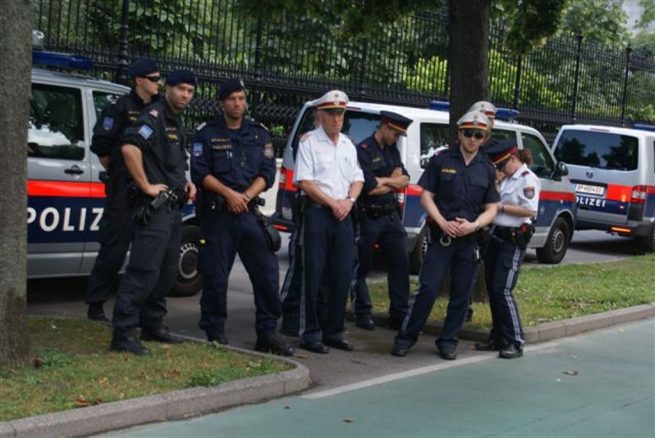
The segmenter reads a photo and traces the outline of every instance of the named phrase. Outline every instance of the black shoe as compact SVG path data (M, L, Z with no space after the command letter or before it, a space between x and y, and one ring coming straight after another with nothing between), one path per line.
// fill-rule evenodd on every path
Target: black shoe
M474 345L475 350L480 351L497 351L501 350L501 347L499 343L494 340L486 340L488 341L480 342L476 342Z
M222 345L226 345L230 344L228 339L224 333L214 332L207 332L207 338L210 343L212 342L216 342Z
M143 329L141 335L141 341L148 341L164 343L169 344L178 344L183 343L183 340L177 338L172 336L166 328L162 327L157 330L151 330Z
M114 336L112 339L110 346L110 351L121 352L128 352L139 356L148 355L150 354L150 350L149 350L139 342L136 338L132 337L122 338L118 338Z
M334 339L324 338L323 343L328 346L338 349L348 351L352 351L356 348L351 342L345 339Z
M329 353L329 348L325 346L322 342L318 341L311 341L307 342L302 342L300 343L300 347L311 352L321 354L325 354Z
M440 357L446 360L455 360L457 357L456 350L454 349L442 349L438 347L438 353Z
M394 346L391 352L391 355L399 357L404 357L406 356L408 352L408 348L402 347L403 346L394 345Z
M519 348L514 345L515 344L511 344L499 350L499 357L502 358L507 359L511 359L518 358L523 356L523 351Z
M89 305L87 313L87 318L92 321L106 323L110 323L110 320L106 316L104 312L103 303L94 303Z
M372 318L368 315L363 316L359 317L356 320L356 326L365 330L372 331L375 329L375 323Z
M281 338L275 334L265 335L267 336L258 337L255 347L255 350L259 352L270 353L285 356L292 356L296 350L291 345Z
M471 322L473 317L474 311L472 307L469 307L467 310L467 314L465 320L465 322Z

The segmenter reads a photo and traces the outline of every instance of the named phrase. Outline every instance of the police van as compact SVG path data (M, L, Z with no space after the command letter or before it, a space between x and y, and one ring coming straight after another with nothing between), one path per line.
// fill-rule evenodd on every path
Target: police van
M373 133L378 128L381 111L394 111L415 121L408 128L406 137L400 137L397 144L401 158L410 175L410 185L398 195L403 213L403 223L408 235L407 243L412 272L418 272L427 244L426 214L420 203L421 188L416 184L433 153L449 144L449 115L447 102L434 102L425 109L350 101L347 108L342 132L350 137L353 143L357 144ZM528 148L532 153L534 161L531 167L542 183L536 230L529 247L535 248L540 262L555 264L562 260L568 248L575 225L576 197L571 185L566 176L566 167L556 161L540 133L533 128L515 123L498 120L504 116L516 117L516 111L499 109L492 134L497 140L515 139L519 148ZM271 220L278 230L293 231L293 198L297 189L293 182L294 155L301 135L313 129L313 105L310 100L300 110L287 143L280 172L276 208Z
M655 252L655 131L655 126L635 125L634 129L588 125L563 125L554 142L554 153L557 158L567 164L577 196L578 210L577 228L581 230L588 229L596 229L627 237L634 237L636 245L642 250L648 252Z
M105 197L105 188L99 177L103 169L96 155L90 151L92 130L105 105L121 95L130 92L128 87L75 74L58 72L46 69L32 68L32 79L27 149L28 173L27 189L28 195L27 221L28 225L28 278L39 278L88 275L93 267L98 250L97 234ZM184 228L177 282L172 295L194 295L201 288L201 280L196 268L200 230L196 223L193 206L189 204L183 211ZM91 59L49 52L33 51L33 64L76 70L91 68Z

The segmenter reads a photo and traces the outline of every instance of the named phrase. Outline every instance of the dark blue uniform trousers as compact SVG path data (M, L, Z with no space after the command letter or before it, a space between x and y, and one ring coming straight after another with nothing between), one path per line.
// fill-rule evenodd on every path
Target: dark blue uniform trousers
M395 344L405 348L411 347L417 340L420 332L426 323L446 274L450 269L451 275L451 283L450 296L443 331L436 343L440 349L451 350L457 347L458 343L457 335L465 320L469 302L476 277L478 265L475 255L477 244L470 236L458 239L454 239L450 246L442 246L438 240L430 244L422 265L419 277L419 290L410 301L408 313L398 334L395 339Z
M366 280L371 268L374 244L379 242L387 267L390 304L389 312L390 320L401 322L405 317L407 312L409 293L409 270L405 231L398 213L394 212L375 219L364 215L360 220L360 239L358 247L358 259L356 280L353 290L353 307L358 318L371 314L372 305Z
M502 241L492 236L484 258L485 266L485 278L489 299L492 318L492 327L490 338L499 345L514 344L517 348L522 349L524 342L524 333L521 325L518 306L513 296L512 292L517 282L521 263L525 252L511 242Z
M342 339L344 330L346 305L353 275L354 254L355 250L353 222L350 216L339 222L328 208L306 207L300 240L304 273L301 296L300 334L304 343L323 339L338 340ZM327 282L327 293L325 307L325 320L322 324L319 315L319 291L325 274Z
M100 221L98 237L100 248L88 281L88 286L85 300L87 304L101 304L107 301L112 293L117 290L119 279L118 273L124 262L131 242L134 225L132 215L134 210L125 208L119 209L106 206Z
M205 243L200 249L199 262L199 269L203 277L203 288L200 302L201 316L199 327L208 333L224 333L225 321L227 317L227 300L228 280L237 252L252 282L256 313L255 328L258 336L264 336L275 332L278 319L281 315L281 305L278 292L279 286L279 268L276 255L268 246L263 228L259 225L253 213L233 214L226 211L209 213L202 224Z
M120 337L129 335L139 323L143 329L156 331L162 327L166 309L166 296L175 283L179 258L182 231L180 210L176 207L166 204L155 211L147 225L135 224L129 263L120 285L114 309L113 319L114 333Z

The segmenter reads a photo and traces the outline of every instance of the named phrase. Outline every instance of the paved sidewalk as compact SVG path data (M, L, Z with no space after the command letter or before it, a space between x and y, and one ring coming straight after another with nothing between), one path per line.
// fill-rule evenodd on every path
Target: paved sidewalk
M406 373L387 376L386 382L360 382L360 388L349 386L301 396L287 397L259 405L238 408L188 421L152 425L110 435L126 437L374 437L496 436L511 437L655 437L655 317L578 336L529 347L524 357L516 360L502 360L490 353L451 362L442 361L435 355L433 366Z

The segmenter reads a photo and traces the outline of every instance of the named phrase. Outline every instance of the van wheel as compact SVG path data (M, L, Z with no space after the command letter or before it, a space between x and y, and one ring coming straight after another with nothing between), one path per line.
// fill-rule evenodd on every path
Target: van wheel
M180 259L178 263L178 270L176 283L169 295L179 297L195 295L202 287L202 278L197 268L201 231L199 227L195 225L188 224L183 226L182 235L182 242L180 248Z
M651 228L650 232L648 235L641 237L635 239L637 244L642 251L646 253L651 253L655 252L655 223Z
M416 244L410 256L410 274L418 274L428 247L427 231L429 230L425 226L418 235Z
M561 217L558 217L555 221L549 233L544 247L536 249L537 258L540 263L549 264L557 264L561 262L565 255L570 241L571 233L570 227L567 221Z

